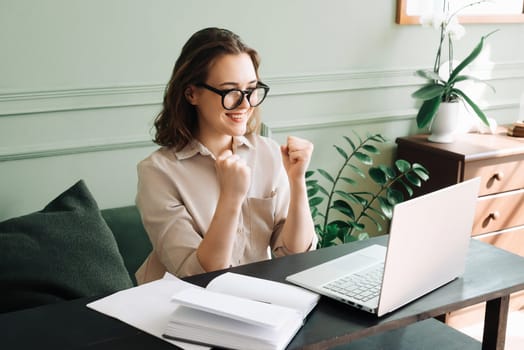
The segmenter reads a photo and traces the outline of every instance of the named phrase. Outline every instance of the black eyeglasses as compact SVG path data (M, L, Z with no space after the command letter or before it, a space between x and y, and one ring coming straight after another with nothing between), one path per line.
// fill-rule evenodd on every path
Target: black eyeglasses
M219 95L222 97L222 106L227 110L232 110L238 107L242 102L245 96L247 96L247 100L251 107L257 107L263 102L266 97L269 90L269 86L263 83L258 82L255 88L245 90L235 89L231 89L221 90L208 85L204 83L196 84L197 87L202 87Z

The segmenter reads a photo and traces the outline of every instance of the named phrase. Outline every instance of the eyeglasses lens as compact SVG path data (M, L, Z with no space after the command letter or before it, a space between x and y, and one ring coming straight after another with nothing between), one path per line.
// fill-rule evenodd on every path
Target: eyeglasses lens
M266 89L262 88L263 87L259 87L252 90L247 94L239 90L232 90L226 94L223 98L223 104L226 109L234 109L239 106L242 102L244 95L247 95L250 106L255 107L262 103L262 102L266 96Z

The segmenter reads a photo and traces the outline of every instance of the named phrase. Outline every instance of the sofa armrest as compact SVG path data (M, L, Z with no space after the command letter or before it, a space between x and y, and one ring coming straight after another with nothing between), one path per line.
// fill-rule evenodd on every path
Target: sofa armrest
M112 232L117 242L119 250L132 281L136 285L135 273L151 251L152 247L148 236L143 226L139 212L135 205L122 207L105 209L101 210L101 213Z

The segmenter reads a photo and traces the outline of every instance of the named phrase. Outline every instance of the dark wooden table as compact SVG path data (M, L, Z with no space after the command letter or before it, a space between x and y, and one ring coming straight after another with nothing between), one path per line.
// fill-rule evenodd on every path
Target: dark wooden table
M322 298L290 345L288 349L324 349L336 347L342 349L381 349L386 344L388 349L432 348L461 349L478 349L482 346L472 339L432 319L451 311L482 302L487 302L485 328L482 349L503 349L508 309L509 294L524 289L524 258L472 239L464 276L384 317L380 318L327 298ZM27 349L31 348L54 349L172 349L172 345L138 330L126 324L89 309L84 305L97 298L87 298L74 301L39 307L0 315L0 346L4 349ZM199 285L205 285L218 274L229 271L280 281L288 275L373 243L386 244L387 240L386 236L349 244L327 248L311 252L242 266L226 270L191 277L186 280Z

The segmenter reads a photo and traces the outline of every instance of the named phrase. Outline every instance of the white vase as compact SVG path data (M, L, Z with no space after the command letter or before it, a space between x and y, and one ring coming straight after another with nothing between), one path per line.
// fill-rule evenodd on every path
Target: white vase
M431 134L428 138L429 141L439 143L450 143L454 142L455 133L459 125L459 102L441 102L438 110L431 124L430 129Z

